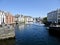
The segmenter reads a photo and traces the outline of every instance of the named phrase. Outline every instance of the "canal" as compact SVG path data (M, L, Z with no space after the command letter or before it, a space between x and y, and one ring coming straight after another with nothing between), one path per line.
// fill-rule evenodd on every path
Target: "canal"
M49 29L48 31L45 26L41 24L28 24L19 26L17 25L15 28L15 36L16 34L15 39L4 40L0 41L0 45L9 45L7 44L12 45L60 45L60 38L59 37L49 33Z

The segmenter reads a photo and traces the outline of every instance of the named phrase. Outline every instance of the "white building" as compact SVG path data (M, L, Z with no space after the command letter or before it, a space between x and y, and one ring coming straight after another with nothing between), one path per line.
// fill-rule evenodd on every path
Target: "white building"
M24 16L25 23L26 22L33 22L33 18L29 16Z
M30 16L26 16L17 14L15 17L19 17L15 19L19 21L17 22L24 23L29 22L33 22L33 18Z
M30 16L24 16L24 20L26 24L28 24L31 23L29 24L33 23L33 18Z
M0 10L0 26L3 22L4 24L6 22L5 18L6 20L5 12Z
M49 22L56 23L60 23L60 9L57 9L57 10L49 12L47 15L47 21Z
M22 15L21 14L18 18L19 23L20 22L24 22L24 16Z
M33 18L31 17L27 17L27 22L33 22Z
M17 14L16 16L15 14L15 21L17 21L21 23L24 22L24 16L22 15Z

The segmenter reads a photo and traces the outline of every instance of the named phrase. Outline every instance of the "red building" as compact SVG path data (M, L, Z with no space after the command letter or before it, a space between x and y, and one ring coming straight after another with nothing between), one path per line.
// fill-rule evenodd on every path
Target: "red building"
M6 24L14 24L15 22L15 17L10 13L6 13Z

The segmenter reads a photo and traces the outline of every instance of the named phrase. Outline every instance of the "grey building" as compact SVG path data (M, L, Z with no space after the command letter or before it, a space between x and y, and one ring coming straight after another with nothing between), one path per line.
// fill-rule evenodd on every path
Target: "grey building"
M56 23L60 23L60 9L57 9L57 10L49 12L47 15L47 21L49 22Z

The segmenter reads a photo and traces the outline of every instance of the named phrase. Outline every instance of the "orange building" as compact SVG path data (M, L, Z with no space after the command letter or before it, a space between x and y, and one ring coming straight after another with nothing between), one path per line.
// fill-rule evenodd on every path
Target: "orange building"
M12 14L8 13L6 13L6 24L14 24L15 22L15 18Z

